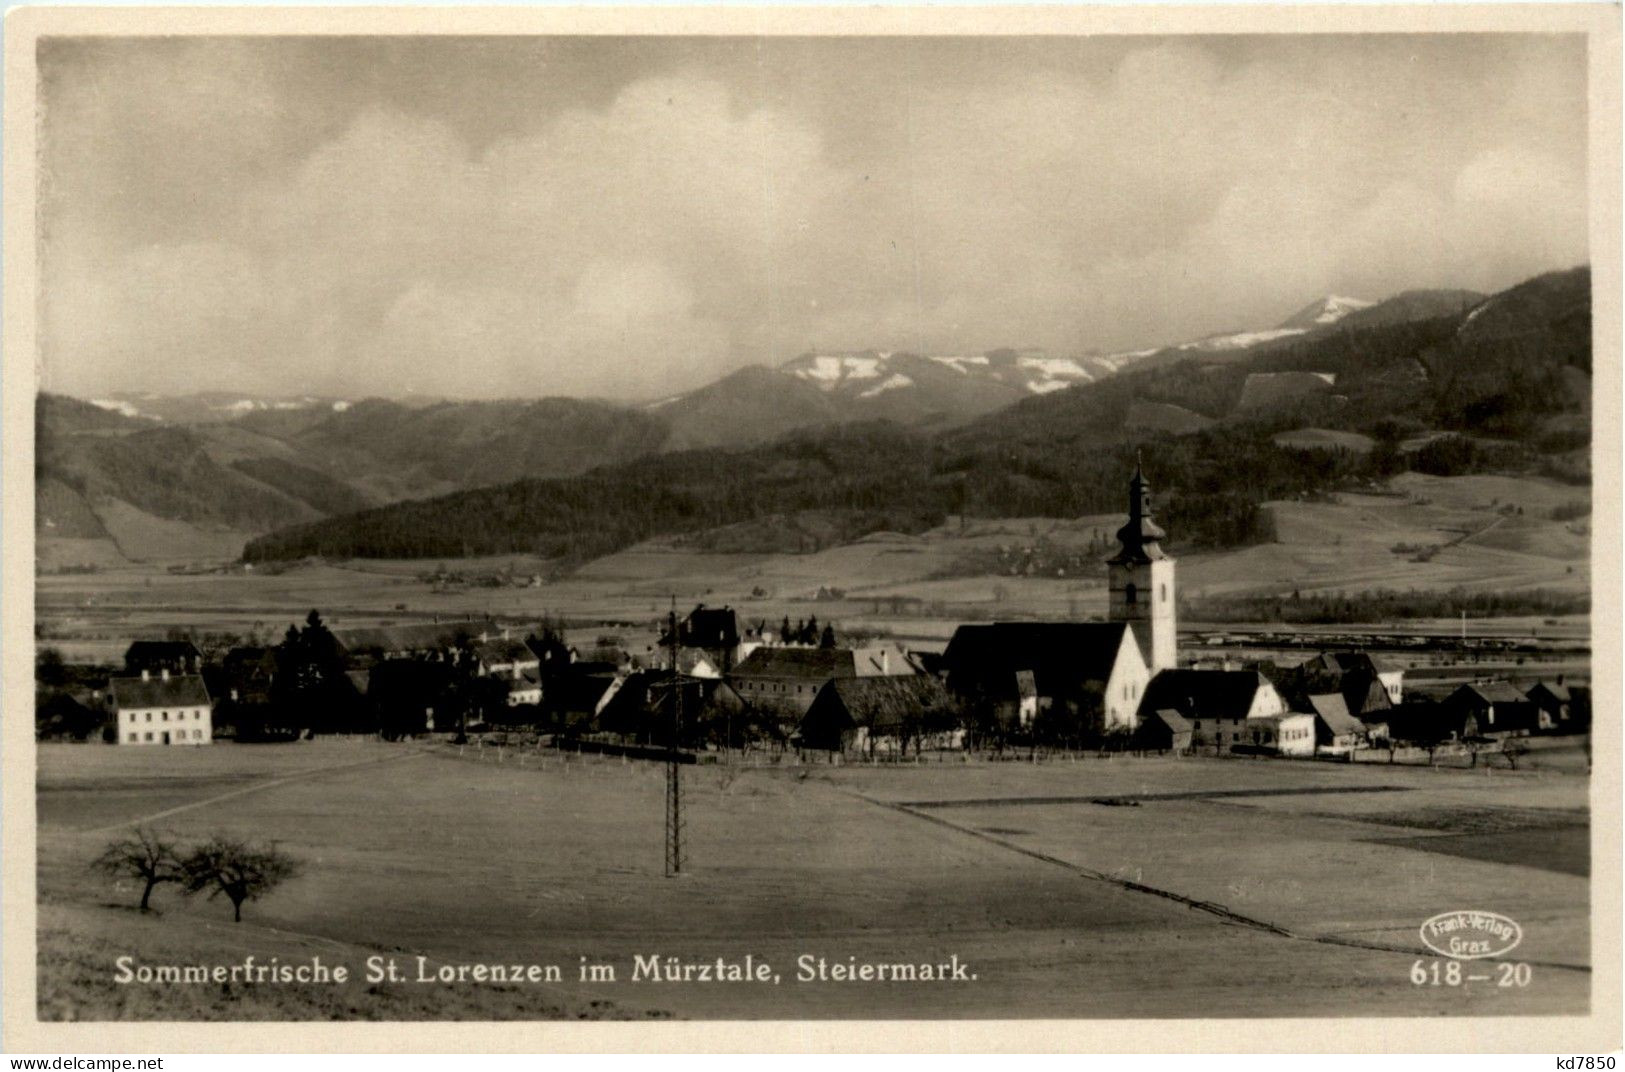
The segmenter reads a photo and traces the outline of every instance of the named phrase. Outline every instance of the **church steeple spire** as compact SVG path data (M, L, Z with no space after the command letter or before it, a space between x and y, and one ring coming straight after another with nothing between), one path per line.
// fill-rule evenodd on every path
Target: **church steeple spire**
M1143 473L1143 468L1137 455L1136 468L1129 482L1129 510L1128 523L1117 531L1116 535L1120 546L1118 553L1108 561L1112 563L1151 562L1167 558L1158 542L1167 535L1154 521L1149 484Z

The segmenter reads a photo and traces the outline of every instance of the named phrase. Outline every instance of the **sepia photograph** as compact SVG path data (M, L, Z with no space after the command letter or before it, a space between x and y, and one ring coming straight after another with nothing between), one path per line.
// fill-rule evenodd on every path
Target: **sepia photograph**
M1274 1021L1604 1022L1618 1047L1619 710L1618 8L1538 23L1476 8L1402 22L1145 19L1145 13L811 20L738 11L733 19L450 24L431 31L381 12L350 24L164 16L8 21L6 891L8 1027L124 1024L848 1022L1216 1023L1234 1039Z

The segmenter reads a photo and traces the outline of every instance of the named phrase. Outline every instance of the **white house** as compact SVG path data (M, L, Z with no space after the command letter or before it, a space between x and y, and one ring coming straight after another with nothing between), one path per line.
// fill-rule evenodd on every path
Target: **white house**
M109 683L119 744L136 745L206 744L212 742L212 716L210 699L201 676L193 674L172 674L166 669L155 674L144 670L140 677L116 677Z
M1191 723L1193 749L1227 752L1236 745L1252 745L1253 720L1284 715L1288 706L1273 684L1256 671L1179 669L1164 671L1153 678L1147 691L1143 710L1173 710Z
M1251 745L1289 756L1313 756L1316 749L1316 717L1306 713L1290 713L1266 715L1246 720L1243 729Z

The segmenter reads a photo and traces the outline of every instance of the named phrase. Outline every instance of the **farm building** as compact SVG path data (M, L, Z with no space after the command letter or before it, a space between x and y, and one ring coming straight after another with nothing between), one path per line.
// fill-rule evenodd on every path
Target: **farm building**
M127 648L125 655L125 667L127 674L133 677L144 671L155 675L162 671L180 675L199 673L202 665L202 654L190 640L136 640Z
M1287 756L1313 756L1316 750L1316 716L1300 712L1290 712L1282 714L1261 716L1247 720L1244 731L1247 735L1246 745L1263 753Z
M545 677L542 693L543 707L557 725L568 729L592 725L626 679L613 672L603 672L598 664L576 664L581 670L573 669Z
M746 703L729 683L721 679L680 676L674 682L669 670L632 672L604 703L596 718L596 727L603 732L616 733L643 743L669 743L674 693L680 692L683 745L708 742L731 743L739 739L751 724L746 715Z
M231 649L223 658L218 672L212 675L218 686L216 690L222 699L241 704L261 704L270 702L270 693L278 672L277 649L263 646L239 646Z
M1572 694L1559 678L1556 682L1537 682L1525 690L1525 696L1536 706L1538 728L1549 731L1566 727L1571 722L1572 704Z
M680 661L679 669L686 673L693 672L681 664L708 666L712 672L706 676L716 677L730 673L742 659L741 640L736 612L730 607L711 608L699 603L677 626L677 638ZM662 636L654 659L660 668L669 670L670 636Z
M1102 730L1133 729L1150 674L1131 623L1019 622L959 626L943 655L948 688L960 702L988 710L1001 726L1020 727L1060 703Z
M942 683L927 675L832 679L821 688L800 723L794 739L802 749L872 755L881 754L904 755L911 743L918 750L963 747L963 730L956 726L955 705Z
M1221 752L1250 741L1249 719L1280 715L1286 713L1286 704L1274 686L1258 671L1181 669L1165 671L1152 678L1140 708L1145 713L1160 710L1175 711L1191 724L1192 747L1199 750L1209 748Z
M470 648L479 674L513 679L518 677L525 671L537 671L540 665L539 657L522 641L500 636L491 639L475 641Z
M1386 710L1403 701L1404 671L1381 664L1367 653L1355 651L1335 651L1323 653L1285 672L1281 680L1282 691L1295 706L1305 704L1309 695L1336 692L1342 696L1349 714L1364 721L1381 721Z
M529 668L518 672L514 676L502 678L507 690L506 704L510 707L529 705L539 705L542 700L542 686L538 669Z
M195 674L173 674L166 669L157 672L143 671L139 677L114 677L110 684L118 743L134 745L207 744L213 740L212 714L210 699L202 677Z
M916 668L899 649L882 646L861 649L792 647L759 647L739 664L729 679L744 700L757 708L781 708L800 717L810 707L819 689L827 682L834 679L915 675Z
M1152 710L1142 717L1133 737L1133 748L1142 751L1185 753L1192 747L1192 724L1176 711L1169 709Z
M458 695L459 689L455 669L443 661L404 658L381 661L368 670L367 701L377 715L378 726L387 739L433 731L448 732L458 728L461 706Z
M1365 723L1351 713L1342 694L1335 692L1309 695L1307 702L1311 714L1314 743L1321 750L1340 752L1362 747L1368 742L1370 734Z
M1538 708L1525 694L1506 681L1464 684L1443 700L1442 705L1450 715L1452 728L1459 726L1459 736L1502 736L1528 734L1538 726Z
M1446 740L1460 735L1460 724L1452 728L1450 713L1437 701L1424 698L1413 698L1387 711L1388 736L1393 741L1424 745Z

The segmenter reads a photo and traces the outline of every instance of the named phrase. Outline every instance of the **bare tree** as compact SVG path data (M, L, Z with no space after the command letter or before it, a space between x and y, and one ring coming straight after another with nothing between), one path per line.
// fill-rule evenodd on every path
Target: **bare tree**
M174 844L145 828L137 828L132 834L110 843L92 865L96 869L117 877L133 878L144 883L139 908L143 911L149 910L150 897L156 886L165 883L181 883L185 878L183 865Z
M240 922L242 903L258 899L285 880L299 873L295 861L272 846L259 846L243 841L217 835L193 851L184 862L185 892L191 894L206 892L211 899L223 894L234 904L234 922Z

